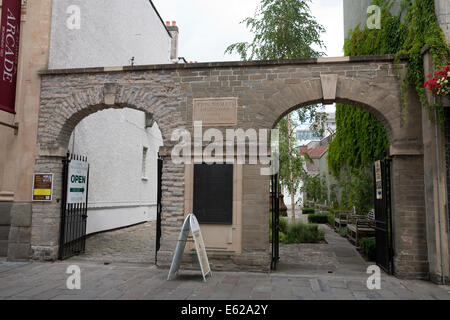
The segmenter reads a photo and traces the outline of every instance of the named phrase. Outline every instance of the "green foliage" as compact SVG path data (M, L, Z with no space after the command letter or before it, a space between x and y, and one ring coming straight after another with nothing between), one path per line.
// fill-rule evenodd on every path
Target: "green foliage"
M349 32L349 36L345 41L344 50L346 56L394 54L398 57L402 54L408 54L409 58L407 74L402 79L401 87L403 104L405 103L405 93L407 88L411 87L415 89L423 105L428 106L423 84L425 79L421 50L427 43L434 59L436 70L448 65L450 50L443 32L438 23L435 13L435 0L404 0L399 13L393 16L390 11L393 1L389 0L376 0L372 3L382 8L381 29L369 29L366 25L362 29L358 26ZM373 190L371 168L374 161L381 153L389 147L388 137L385 129L376 117L363 110L347 105L337 105L336 117L337 133L329 148L328 157L328 164L334 176L340 179L340 186L344 188L341 201L341 205L350 207L354 206L362 212L369 210L373 205L365 202L371 202Z
M312 214L316 213L315 212L315 209L313 208L303 208L302 210L302 214L306 214L304 215L309 214L307 215Z
M389 144L385 128L382 124L375 116L368 112L359 108L348 105L337 105L336 114L336 121L337 131L334 139L330 144L327 157L328 165L334 176L339 177L341 169L344 167L359 169L373 164L374 160L384 151L388 148Z
M305 224L301 222L299 222L289 225L285 243L289 244L298 243L317 243L322 241L325 239L324 232L318 229L318 225L312 224Z
M290 118L285 117L279 121L277 128L280 132L279 139L279 178L282 185L283 186L295 194L299 188L300 184L300 178L305 175L304 164L303 166L305 160L301 156L298 148L293 148L296 142L296 139L294 131L295 125ZM292 179L290 178L292 173Z
M287 238L286 234L280 231L279 232L279 243L285 243L286 241L286 236ZM269 232L269 241L272 241L272 229L270 229Z
M360 240L360 245L362 253L371 261L375 261L376 259L376 239L372 237L370 238L364 238Z
M343 168L339 178L339 185L342 191L340 205L346 208L356 208L356 212L361 213L366 213L374 207L373 198L373 192L374 184L373 179L372 166L367 166L369 167L350 170Z
M288 222L287 218L283 217L280 216L279 225L279 241L280 243L284 243L286 239L286 234L288 230ZM269 238L271 242L272 240L272 215L270 215L269 220Z
M430 51L433 57L436 71L448 65L450 54L450 48L446 41L446 37L437 20L435 13L435 0L408 0L409 6L404 20L408 30L402 49L399 54L405 53L409 55L408 71L405 80L404 90L406 86L411 86L415 88L423 105L429 106L423 86L425 77L423 67L423 58L421 52L422 48L426 45L430 45Z
M261 0L254 17L247 18L243 21L254 35L254 37L251 43L245 42L236 43L231 45L226 49L226 53L230 53L237 52L243 60L262 60L293 59L322 56L323 52L313 49L313 47L323 48L324 46L320 36L325 30L321 25L316 22L315 18L311 15L309 6L310 0Z
M304 184L301 190L306 193L307 199L312 200L316 202L322 203L328 200L328 190L325 178L319 175L311 176L304 175L303 180Z
M334 217L332 214L328 213L321 213L319 214L310 214L308 217L308 221L309 223L318 224L326 224L330 222L330 219L334 219Z
M346 238L348 233L348 228L346 227L340 227L337 232L338 232L338 234L342 237Z

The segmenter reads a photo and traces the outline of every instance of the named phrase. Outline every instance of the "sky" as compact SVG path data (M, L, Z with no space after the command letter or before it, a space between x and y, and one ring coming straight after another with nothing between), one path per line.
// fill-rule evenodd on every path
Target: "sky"
M236 54L231 55L224 53L227 47L233 43L252 40L252 35L241 22L248 17L253 17L260 0L152 0L155 6L164 21L176 21L180 30L179 41L179 56L184 58L188 61L208 62L227 61L237 61L241 58ZM343 56L344 33L343 18L343 0L312 0L310 7L312 14L327 31L322 35L322 39L326 46L325 55L330 57ZM334 112L334 107L326 107L327 112Z
M253 16L260 0L152 0L164 21L176 21L180 30L179 47L179 55L184 57L189 61L207 62L240 60L239 55L225 55L224 52L228 45L236 42L252 40L251 34L241 22L247 17ZM316 17L318 22L325 27L326 33L322 34L322 39L327 47L325 51L327 56L342 56L344 39L343 14L342 0L312 0L310 7L312 15Z

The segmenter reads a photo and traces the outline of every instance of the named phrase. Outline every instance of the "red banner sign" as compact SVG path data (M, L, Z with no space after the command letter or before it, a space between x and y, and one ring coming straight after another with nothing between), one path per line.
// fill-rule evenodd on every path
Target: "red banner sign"
M2 9L0 29L0 109L11 113L15 113L15 106L16 88L18 64L19 52L20 24L21 16L21 0L2 0Z

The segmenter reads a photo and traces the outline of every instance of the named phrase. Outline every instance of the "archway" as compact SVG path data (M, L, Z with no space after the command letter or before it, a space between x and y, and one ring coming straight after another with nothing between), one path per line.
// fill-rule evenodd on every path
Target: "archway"
M110 69L98 68L82 70L54 70L42 73L42 88L38 137L39 156L36 161L36 172L55 172L55 194L61 192L61 159L65 155L71 132L76 124L86 116L101 109L131 107L151 114L161 129L164 145L161 155L165 160L163 175L163 213L161 250L158 259L163 266L170 263L182 222L193 201L188 192L192 185L189 168L182 164L174 164L171 160L171 151L176 142L170 140L173 130L183 128L193 133L193 123L200 118L223 131L227 129L271 129L281 117L296 108L315 103L351 103L371 112L385 125L391 142L390 155L393 159L393 200L396 271L398 275L417 277L427 276L426 236L422 230L425 223L423 194L424 180L422 131L418 119L422 118L421 105L411 90L402 98L397 70L401 73L408 67L405 58L394 64L394 56L376 56L297 60L240 62L128 67ZM238 250L217 250L204 239L211 254L212 266L217 265L229 270L268 270L270 265L270 250L266 240L268 232L268 218L264 213L269 211L268 188L270 177L260 175L260 169L266 166L245 164L238 168L239 175L236 179L236 212L241 212L241 222L236 228L230 227L228 241L239 241ZM51 203L33 203L33 229L32 240L33 258L54 260L56 251L60 207L56 199ZM197 100L206 100L208 108L215 111L200 116L193 111ZM224 99L235 99L230 110L233 117L222 108Z

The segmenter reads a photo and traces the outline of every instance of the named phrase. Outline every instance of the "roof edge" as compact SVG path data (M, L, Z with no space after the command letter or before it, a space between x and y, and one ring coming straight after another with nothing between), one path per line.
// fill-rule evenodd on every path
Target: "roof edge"
M257 67L274 66L297 65L316 64L357 63L364 62L368 63L373 62L394 62L397 57L401 61L409 61L409 55L402 55L398 57L394 55L375 55L373 56L357 56L343 57L294 59L278 60L241 61L219 62L212 62L189 64L160 64L152 65L130 66L106 67L79 68L69 69L48 69L40 70L37 74L44 75L71 74L90 73L116 72L139 71L171 70L192 69L219 68L242 67Z

